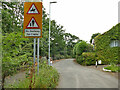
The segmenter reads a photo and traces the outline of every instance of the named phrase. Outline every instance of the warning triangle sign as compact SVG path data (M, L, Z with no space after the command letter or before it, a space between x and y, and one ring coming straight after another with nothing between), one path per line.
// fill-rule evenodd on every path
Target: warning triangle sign
M39 27L34 17L32 17L27 26L27 28L39 28Z
M29 9L27 13L28 14L39 14L39 12L34 3L33 3Z

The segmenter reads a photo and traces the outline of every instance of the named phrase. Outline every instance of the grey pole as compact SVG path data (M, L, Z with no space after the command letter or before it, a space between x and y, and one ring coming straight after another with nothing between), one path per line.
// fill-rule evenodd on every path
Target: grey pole
M37 73L39 76L39 41L40 39L38 37L38 41L37 54ZM43 2L43 0L40 1Z
M36 46L36 38L34 38L34 68L35 66L35 58Z
M38 41L37 54L37 74L39 74L39 39L38 37Z
M49 2L49 51L48 49L49 53L48 65L50 65L50 35L51 29L50 31L51 27L50 29L51 23L51 4L54 3L58 3L54 1L55 2Z
M50 65L50 32L51 20L50 19L51 19L50 15L51 11L50 13L51 9L51 3L49 3L49 55L48 61L48 65Z

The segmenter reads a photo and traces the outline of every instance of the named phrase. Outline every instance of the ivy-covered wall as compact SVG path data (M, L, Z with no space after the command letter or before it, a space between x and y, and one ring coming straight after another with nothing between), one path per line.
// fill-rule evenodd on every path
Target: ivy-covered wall
M120 23L118 24L115 26L114 26L108 31L102 34L97 36L95 39L95 50L100 60L101 59L104 65L105 64L111 64L109 63L113 62L117 64L119 63L120 65L120 57L119 59L120 53L120 47L110 47L110 43L114 40L120 40Z

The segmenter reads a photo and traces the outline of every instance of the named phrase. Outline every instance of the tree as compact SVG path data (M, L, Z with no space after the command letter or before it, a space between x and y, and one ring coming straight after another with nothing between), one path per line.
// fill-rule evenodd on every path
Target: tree
M74 46L73 51L74 56L78 56L82 55L83 52L91 52L92 50L92 46L84 41L82 41L78 43Z
M21 27L23 22L23 3L13 2L3 2L2 5L2 9L3 7L2 12L2 28L3 32L1 33L9 33L15 31L21 31L19 30L23 27Z
M59 55L64 55L63 51L64 51L65 44L63 36L65 32L65 30L63 30L63 26L57 25L55 21L56 20L52 20L51 25L51 55L53 58L54 60L57 55L61 56Z
M65 53L66 55L70 55L72 58L73 54L72 56L73 50L73 48L76 43L80 40L79 37L76 36L69 33L65 33L64 36L65 44L66 42Z

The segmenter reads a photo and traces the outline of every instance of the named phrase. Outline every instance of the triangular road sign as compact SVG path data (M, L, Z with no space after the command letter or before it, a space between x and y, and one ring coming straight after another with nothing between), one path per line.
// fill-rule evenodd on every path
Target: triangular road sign
M28 14L39 14L39 12L34 3L33 3L29 9L27 13Z
M36 21L34 17L32 17L28 24L26 28L39 28L39 26Z

